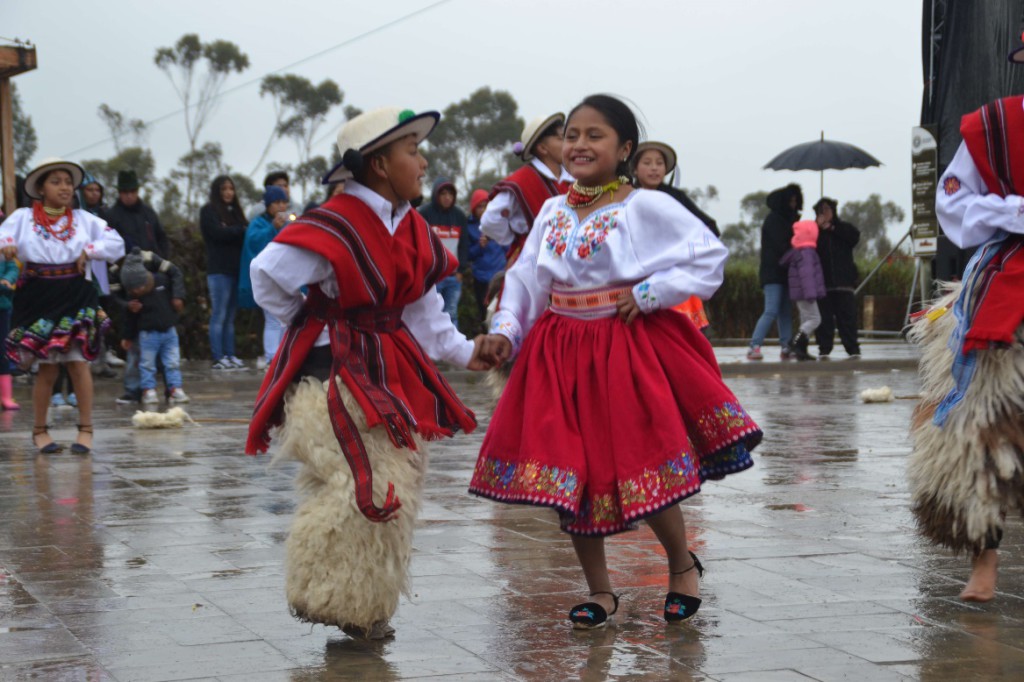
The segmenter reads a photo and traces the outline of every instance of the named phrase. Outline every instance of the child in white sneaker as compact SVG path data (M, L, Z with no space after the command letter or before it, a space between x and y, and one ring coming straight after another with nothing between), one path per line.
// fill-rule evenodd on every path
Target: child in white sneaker
M135 248L125 259L120 272L121 283L129 300L125 331L122 346L128 351L133 343L139 343L142 398L144 404L157 404L159 400L156 390L157 361L163 368L169 401L180 403L188 402L189 398L182 389L179 342L175 324L184 305L184 281L180 268L153 253Z

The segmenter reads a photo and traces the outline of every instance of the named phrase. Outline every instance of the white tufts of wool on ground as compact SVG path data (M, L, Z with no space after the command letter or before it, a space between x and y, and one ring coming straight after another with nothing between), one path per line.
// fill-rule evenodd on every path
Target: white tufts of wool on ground
M882 387L865 389L860 393L860 399L865 403L885 403L894 401L894 396L892 391L887 385Z
M132 424L135 428L142 429L155 429L182 428L185 422L195 423L185 410L179 407L173 407L164 413L144 411L136 411L132 418Z

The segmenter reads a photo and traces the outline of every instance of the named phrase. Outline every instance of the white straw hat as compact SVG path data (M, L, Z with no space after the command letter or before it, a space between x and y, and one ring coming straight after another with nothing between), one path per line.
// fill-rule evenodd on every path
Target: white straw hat
M440 119L440 112L428 111L417 114L411 110L394 107L385 107L363 113L346 122L337 135L337 146L343 160L323 178L323 184L350 179L353 175L352 169L361 163L362 156L379 149L394 141L411 134L415 135L416 143L420 142L430 134Z
M675 151L666 143L654 141L645 141L637 145L637 149L633 155L633 163L634 167L643 152L650 149L654 149L662 153L665 161L666 169L666 175L670 173L675 169L677 162L677 157Z
M533 146L539 141L541 134L551 127L554 123L564 124L565 116L563 113L557 113L544 117L539 117L532 120L525 126L520 139L522 147L520 154L522 160L528 162L534 158L532 151Z
M26 194L34 199L42 199L41 193L36 186L40 177L50 171L58 169L67 171L71 175L73 186L77 189L82 183L85 173L83 168L75 163L55 157L49 157L40 162L37 166L30 171L26 177L24 186Z

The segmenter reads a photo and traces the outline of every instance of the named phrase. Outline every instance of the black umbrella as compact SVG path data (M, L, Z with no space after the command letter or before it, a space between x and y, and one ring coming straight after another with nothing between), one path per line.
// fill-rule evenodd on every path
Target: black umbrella
M815 170L821 172L821 192L823 196L823 171L827 169L842 170L852 168L864 168L882 166L881 162L865 151L851 144L832 140L825 140L823 131L820 140L797 145L782 152L766 164L763 168L775 170Z

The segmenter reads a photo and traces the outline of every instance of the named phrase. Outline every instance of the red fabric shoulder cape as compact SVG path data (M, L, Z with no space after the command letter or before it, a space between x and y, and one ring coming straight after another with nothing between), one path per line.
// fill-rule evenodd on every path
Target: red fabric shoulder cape
M337 324L343 341L340 377L358 401L371 428L385 423L395 444L414 447L408 432L413 430L428 439L451 435L457 430L473 431L476 417L459 399L400 319L395 329L376 329L356 321L399 309L423 297L438 281L454 273L458 264L418 213L411 209L393 236L368 206L355 197L340 194L280 232L274 241L310 250L329 260L337 278L339 294L329 314L322 313L324 297L312 289L304 309L291 324L259 390L246 446L248 455L267 450L270 429L283 421L284 396L324 327Z
M1024 96L1014 96L993 101L976 111L964 116L961 123L961 133L971 156L990 192L1004 197L1010 194L1024 195Z

